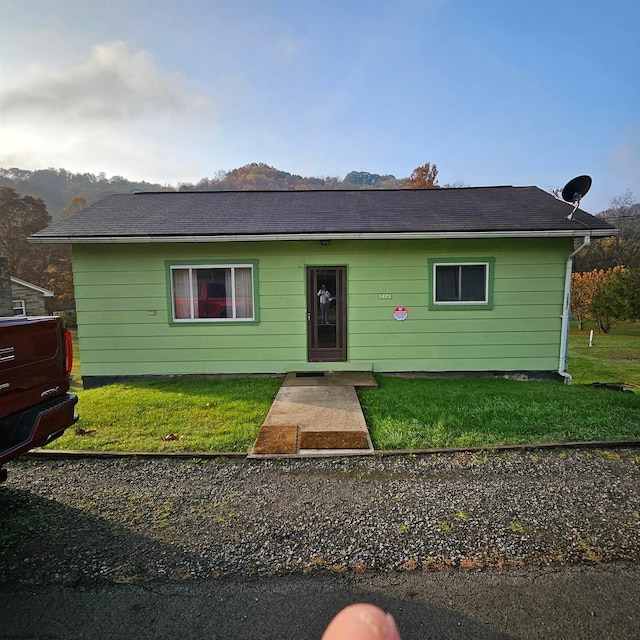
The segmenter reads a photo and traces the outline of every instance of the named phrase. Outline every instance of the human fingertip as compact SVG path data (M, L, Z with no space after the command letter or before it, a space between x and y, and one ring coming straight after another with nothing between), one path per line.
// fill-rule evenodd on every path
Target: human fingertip
M390 613L386 613L387 625L387 631L386 640L401 640L397 626L395 621L393 617Z
M348 606L337 614L325 631L322 640L401 640L393 617L375 606L367 603L361 603Z

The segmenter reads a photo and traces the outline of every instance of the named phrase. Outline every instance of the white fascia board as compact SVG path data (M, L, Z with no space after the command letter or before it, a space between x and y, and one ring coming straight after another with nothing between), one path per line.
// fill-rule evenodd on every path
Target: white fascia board
M464 232L407 232L373 233L279 234L206 235L148 236L80 236L58 237L30 237L29 242L43 244L138 244L161 243L213 243L236 242L297 241L342 240L396 240L419 239L477 239L581 237L588 235L595 237L606 237L618 234L618 230L591 230L586 228L582 230L515 231Z
M45 297L51 297L55 296L55 293L51 291L11 276L10 279L12 283L28 288L42 294Z

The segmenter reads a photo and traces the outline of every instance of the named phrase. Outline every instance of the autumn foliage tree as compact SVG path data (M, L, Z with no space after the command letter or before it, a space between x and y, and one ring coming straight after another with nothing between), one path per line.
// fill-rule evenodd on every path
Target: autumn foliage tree
M84 196L75 196L69 200L60 213L60 219L65 219L71 216L80 211L88 206L88 202Z
M573 317L577 320L579 329L583 330L585 320L590 317L590 308L591 302L596 291L603 282L605 278L605 271L595 269L588 272L572 274L571 305L571 310Z
M623 321L640 319L640 269L626 269L620 265L609 269L595 269L591 271L572 274L572 296L571 305L572 313L577 320L579 329L583 328L585 319L589 318L597 323L601 331L605 333L609 331L614 320Z
M43 275L45 279L45 287L55 292L55 297L51 303L54 310L63 311L75 308L75 302L73 280L72 254L70 245L62 244L48 246L48 262ZM82 196L73 196L66 204L60 212L60 219L65 219L78 213L88 206L86 198Z
M29 236L50 224L50 217L43 201L39 198L20 194L10 187L0 187L0 254L8 258L11 275L51 290L56 294L55 298L46 300L50 310L74 308L74 297L70 247L66 245L53 245L33 244L28 241ZM83 197L74 197L62 211L69 215L87 205Z
M46 253L42 248L28 243L27 238L32 234L46 227L50 221L50 216L42 199L17 193L14 189L7 187L0 187L0 254L8 258L10 273L14 276L44 287L43 274L48 261Z
M602 331L607 333L613 320L620 321L636 320L640 318L640 271L621 268L613 268L605 284L596 291L591 302L591 312L597 320Z
M411 175L406 179L405 183L407 188L416 189L436 189L440 188L437 182L437 178L438 170L436 165L428 162L414 169Z
M49 260L43 274L45 288L52 290L55 294L55 298L51 301L51 310L62 311L70 310L75 308L75 302L73 280L72 255L70 246L66 245L56 245L49 247Z

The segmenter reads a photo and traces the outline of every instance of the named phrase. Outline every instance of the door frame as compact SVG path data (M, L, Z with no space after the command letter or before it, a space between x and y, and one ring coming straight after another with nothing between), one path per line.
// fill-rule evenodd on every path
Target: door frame
M343 265L337 266L332 265L328 266L306 266L307 316L307 362L347 362L347 300L346 289L347 279L346 275L347 267ZM322 344L319 322L319 303L317 293L326 276L319 277L320 272L328 271L335 271L335 290L331 292L335 298L335 318L335 326L329 328L328 335L330 344Z

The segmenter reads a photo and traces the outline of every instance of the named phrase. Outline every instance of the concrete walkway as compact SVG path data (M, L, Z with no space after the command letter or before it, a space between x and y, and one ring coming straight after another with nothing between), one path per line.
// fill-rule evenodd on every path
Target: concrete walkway
M325 457L339 455L371 455L374 451L355 387L377 388L377 384L371 372L340 372L298 373L294 372L288 374L274 401L261 429L250 457L256 458L309 457Z

